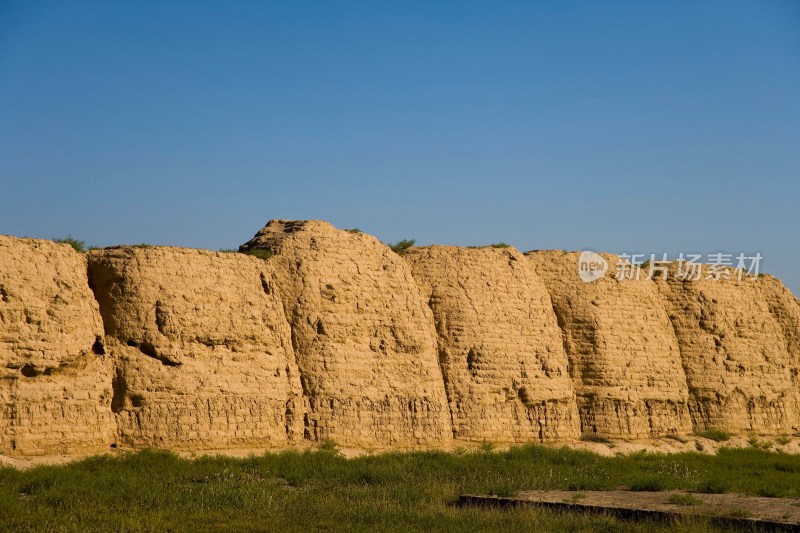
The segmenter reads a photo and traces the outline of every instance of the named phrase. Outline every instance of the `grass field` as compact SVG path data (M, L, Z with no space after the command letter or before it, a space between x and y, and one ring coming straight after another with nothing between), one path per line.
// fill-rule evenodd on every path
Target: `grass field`
M526 445L501 452L476 451L459 454L440 452L393 453L345 459L334 450L278 453L243 459L220 457L183 459L169 453L150 451L92 458L61 466L42 466L22 471L9 468L0 469L0 530L18 531L199 531L228 529L238 531L270 530L275 531L406 530L444 531L513 530L556 531L715 531L715 525L701 519L685 519L675 523L629 522L611 517L525 508L513 509L461 508L453 504L462 493L492 493L505 496L526 489L612 489L624 487L646 491L679 488L711 492L736 492L773 496L800 497L800 456L750 449L723 449L715 456L692 453L667 455L646 453L606 458L588 452Z

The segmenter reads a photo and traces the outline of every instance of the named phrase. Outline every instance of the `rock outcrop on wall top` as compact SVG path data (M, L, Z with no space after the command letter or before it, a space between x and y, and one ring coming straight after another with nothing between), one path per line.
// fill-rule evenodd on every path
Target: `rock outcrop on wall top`
M600 279L587 283L578 278L578 252L538 251L526 254L549 289L556 315L564 334L565 346L575 387L583 432L612 436L648 437L674 433L685 433L691 430L688 408L688 392L677 340L654 283L648 279L616 279L613 267L617 262L617 256L603 254L604 258L613 268Z
M459 439L518 442L571 440L580 436L573 384L567 371L567 361L561 336L546 288L524 256L512 247L486 247L473 249L445 246L433 246L422 248L411 248L402 257L411 264L414 277L420 287L423 299L432 308L438 336L439 358L452 414L455 436Z
M66 245L43 240L0 236L0 451L31 455L49 453L62 453L106 449L114 439L115 426L111 409L111 365L104 349L102 324L97 304L87 283L85 257Z
M396 254L373 237L359 232L347 232L320 221L278 221L272 220L241 248L245 250L262 249L276 254L270 261L275 267L276 285L292 327L292 339L299 366L307 408L305 428L307 438L314 440L332 439L342 445L365 446L415 446L447 443L453 435L441 372L437 363L436 340L431 312L422 302L408 265Z
M116 363L111 406L119 425L120 445L177 448L220 448L242 446L279 447L302 439L302 404L299 374L291 345L290 329L274 287L270 265L264 261L241 254L163 247L122 247L89 252L89 279L100 305L109 345Z

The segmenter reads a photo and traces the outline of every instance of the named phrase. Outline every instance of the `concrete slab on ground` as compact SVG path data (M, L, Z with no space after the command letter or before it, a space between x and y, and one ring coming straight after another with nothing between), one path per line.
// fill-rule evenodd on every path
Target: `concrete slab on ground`
M606 491L590 491L545 490L539 491L525 491L509 497L482 495L461 495L459 502L463 504L504 506L511 505L531 505L564 510L607 513L634 518L654 517L667 519L688 515L707 516L731 524L757 524L783 529L800 531L800 499L763 497L740 494L705 494L682 491L669 491L653 492L618 490Z

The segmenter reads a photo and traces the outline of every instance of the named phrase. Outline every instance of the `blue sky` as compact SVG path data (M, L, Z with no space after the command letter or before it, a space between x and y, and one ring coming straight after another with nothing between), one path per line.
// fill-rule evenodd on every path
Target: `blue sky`
M70 234L96 245L143 242L215 249L237 247L271 218L325 219L342 228L358 227L388 242L411 237L419 242L470 245L506 241L523 250L553 248L649 253L762 253L763 266L800 293L800 3L791 1L657 2L287 2L0 2L0 233L48 238Z

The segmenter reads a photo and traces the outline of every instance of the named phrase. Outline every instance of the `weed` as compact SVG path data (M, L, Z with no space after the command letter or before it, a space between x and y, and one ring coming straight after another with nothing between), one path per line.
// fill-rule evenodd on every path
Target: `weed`
M332 453L339 455L338 447L337 443L332 439L326 439L319 443L317 447L319 451Z
M488 494L504 498L512 497L516 495L519 491L512 487L505 485L501 485L503 486L496 487L487 491Z
M739 508L734 508L729 511L727 515L732 518L752 518L753 514L749 511L745 509Z
M639 491L656 492L666 490L667 486L664 479L653 477L647 477L633 481L628 488L633 491Z
M762 487L755 491L758 496L775 498L779 498L784 496L784 492L774 487Z
M758 449L767 450L771 448L772 444L771 440L760 440L755 436L751 436L748 440L748 444L751 448Z
M486 441L483 441L479 447L479 450L486 453L489 453L495 450L496 447L494 443Z
M785 435L781 435L776 437L775 438L775 442L780 445L784 446L787 445L791 442L791 438Z

